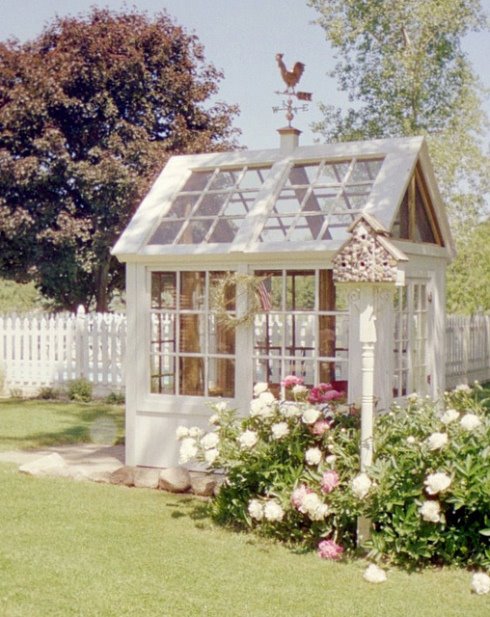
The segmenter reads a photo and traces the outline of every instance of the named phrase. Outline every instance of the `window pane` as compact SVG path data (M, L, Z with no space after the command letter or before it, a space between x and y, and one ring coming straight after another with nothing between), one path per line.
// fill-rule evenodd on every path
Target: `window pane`
M180 315L180 352L197 353L205 353L205 321L206 317L203 315Z
M216 316L210 314L209 321L209 344L208 353L233 354L235 353L235 332L234 328L225 327L224 325L218 322Z
M220 218L209 238L209 243L231 243L235 237L235 236L243 221L243 218Z
M190 271L188 272L181 272L180 309L204 310L205 294L205 272L198 272Z
M196 216L214 216L218 215L227 199L228 195L227 193L211 193L213 194L208 194L203 197L195 213Z
M159 355L155 355L151 357L151 364L150 373L151 371L150 390L152 393L171 394L175 394L175 359L171 357Z
M209 396L219 396L231 398L235 396L235 363L234 359L213 358L209 358L208 371L208 392Z
M176 239L184 222L180 221L169 220L165 219L158 227L150 238L148 242L149 245L172 244Z
M295 224L294 229L289 233L288 240L293 241L308 241L315 240L320 234L325 219L323 215L319 216L311 216L299 217Z
M151 343L155 346L166 344L174 344L175 338L175 316L173 315L159 313L151 315Z
M204 396L204 358L186 357L181 357L179 360L180 372L180 385L179 390L181 395L189 395Z
M194 219L189 221L179 241L179 244L195 244L203 242L207 234L213 223L213 220L207 219Z
M236 290L235 285L228 284L224 291L224 296L225 310L231 311L235 311L236 306L235 302ZM212 300L213 290L219 282L226 274L225 272L210 272L210 291L209 306L212 307Z
M213 174L213 171L204 171L202 172L192 172L190 177L185 184L181 192L190 191L199 192L205 189L208 182Z
M199 199L200 195L183 195L177 197L174 201L168 213L165 217L166 220L179 218L180 219L190 216L195 205Z
M153 272L151 276L151 306L156 309L167 308L175 308L176 288L176 272Z
M286 281L287 290L286 303L287 310L313 310L315 306L315 276L314 271L300 272L288 271Z

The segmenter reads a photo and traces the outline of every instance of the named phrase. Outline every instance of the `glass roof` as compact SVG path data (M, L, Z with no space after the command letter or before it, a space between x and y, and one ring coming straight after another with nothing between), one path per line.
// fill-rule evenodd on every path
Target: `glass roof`
M277 196L260 231L259 242L304 242L320 240L341 239L347 237L347 229L364 208L383 161L381 158L354 158L338 161L320 160L313 162L290 165L286 175L276 189ZM270 166L247 166L193 171L181 189L172 200L170 208L148 240L148 245L168 245L228 243L233 242L244 221L253 210L259 192L271 168Z

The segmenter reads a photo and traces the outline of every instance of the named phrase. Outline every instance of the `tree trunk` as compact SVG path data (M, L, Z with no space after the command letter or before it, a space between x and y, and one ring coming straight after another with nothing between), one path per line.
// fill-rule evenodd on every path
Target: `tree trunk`
M99 265L96 272L96 312L107 312L109 309L108 305L109 303L108 284L109 270L109 260Z

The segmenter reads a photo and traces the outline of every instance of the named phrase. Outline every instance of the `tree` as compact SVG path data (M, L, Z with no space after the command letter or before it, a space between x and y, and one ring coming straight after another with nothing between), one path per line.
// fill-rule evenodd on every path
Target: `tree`
M490 219L476 227L466 240L460 242L457 259L450 265L447 290L448 303L448 309L451 313L470 314L482 311L490 313L490 287L488 278L490 270Z
M390 0L309 0L308 4L319 12L318 23L322 26L338 60L333 74L337 79L341 90L347 93L353 106L345 112L328 105L323 105L324 119L315 128L329 140L343 140L414 135L426 136L456 237L463 237L477 222L485 209L485 195L489 189L490 164L482 149L481 136L485 131L487 120L481 108L480 85L461 46L462 39L467 32L486 26L480 0L407 0L401 3Z
M23 45L11 40L0 45L0 274L21 281L34 279L40 291L58 307L73 310L79 303L89 307L95 300L96 310L106 310L112 293L122 286L122 269L110 255L110 250L127 223L154 176L171 154L229 149L237 146L232 121L238 108L219 102L204 106L216 93L223 74L204 61L203 49L197 38L173 23L165 12L151 19L138 11L119 13L95 8L85 17L57 18L38 38Z

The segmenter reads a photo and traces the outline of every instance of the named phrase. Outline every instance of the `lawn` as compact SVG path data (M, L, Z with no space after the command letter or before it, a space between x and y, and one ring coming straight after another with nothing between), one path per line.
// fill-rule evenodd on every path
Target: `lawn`
M100 402L80 403L54 401L26 400L11 399L0 401L0 451L13 450L21 450L68 444L88 442L92 441L93 429L101 419L108 420L114 427L114 441L121 443L123 439L124 421L124 407L115 405L107 405Z
M40 479L19 474L14 464L0 464L0 616L5 617L181 617L278 617L432 617L438 613L448 617L487 617L490 612L490 596L475 596L470 591L471 573L458 569L427 570L412 574L393 568L388 571L388 581L380 585L367 584L361 577L366 564L363 560L337 562L322 561L314 554L298 555L283 547L249 535L235 533L216 527L207 517L205 503L187 496L177 496L155 491L58 479ZM90 425L99 417L109 415L121 426L122 409L103 405L8 401L0 403L0 449L22 448L90 440Z

